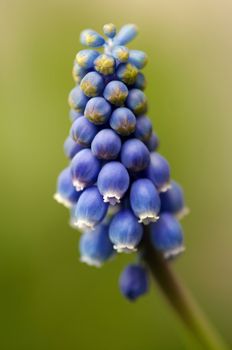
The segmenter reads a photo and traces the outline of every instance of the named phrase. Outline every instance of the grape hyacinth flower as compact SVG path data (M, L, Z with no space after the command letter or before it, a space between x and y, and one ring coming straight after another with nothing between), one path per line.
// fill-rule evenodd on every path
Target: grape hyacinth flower
M134 24L127 24L117 32L115 24L109 23L103 26L104 36L92 29L84 30L80 36L80 43L86 47L78 52L75 58L72 71L74 86L69 95L71 130L64 146L65 154L70 162L58 177L55 199L69 208L71 227L83 231L79 244L80 260L90 265L100 266L118 253L134 253L136 261L125 268L120 277L119 286L121 292L128 300L132 301L148 292L148 279L149 272L154 278L177 313L200 342L204 349L227 349L223 342L210 328L207 322L171 268L170 261L184 250L182 228L178 221L186 210L183 191L179 185L171 179L171 173L168 161L158 153L159 140L147 114L148 104L145 93L146 79L141 71L147 63L147 54L140 50L129 49L126 45L136 37L138 30Z
M77 53L72 72L75 85L69 95L71 129L64 145L64 153L70 161L70 166L61 173L58 180L55 198L71 209L71 225L83 231L79 245L81 261L93 266L100 266L118 252L135 253L139 256L136 263L128 266L120 276L120 288L123 295L130 300L134 300L148 291L148 269L143 260L147 238L151 240L151 247L165 258L170 258L183 250L183 233L177 220L185 208L182 188L171 180L170 167L167 160L157 152L159 141L158 137L147 114L148 105L145 93L146 79L141 70L147 65L147 54L140 50L131 50L126 46L138 33L137 27L132 24L125 25L117 32L115 25L110 23L103 26L104 36L91 29L83 30L79 40L86 47Z

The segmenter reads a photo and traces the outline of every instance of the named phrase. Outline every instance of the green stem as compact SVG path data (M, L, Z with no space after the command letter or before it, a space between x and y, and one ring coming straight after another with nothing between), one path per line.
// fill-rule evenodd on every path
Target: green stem
M166 261L161 254L152 247L149 237L149 232L146 232L144 242L144 260L150 270L152 275L157 282L167 299L181 319L192 333L198 340L202 344L204 349L211 350L226 350L228 348L221 338L209 323L189 292L177 276L170 265L170 262Z

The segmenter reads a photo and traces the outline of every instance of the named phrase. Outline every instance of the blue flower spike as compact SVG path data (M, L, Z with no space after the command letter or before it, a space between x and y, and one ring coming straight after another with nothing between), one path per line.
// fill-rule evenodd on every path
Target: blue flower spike
M103 46L105 42L104 38L99 34L95 31L91 29L88 29L81 32L80 39L81 44L89 47L96 48Z
M156 222L159 218L158 214L160 210L160 200L159 195L155 187L152 182L148 179L139 179L134 181L131 187L130 194L130 204L133 211L135 215L139 218L139 222L147 225L152 222Z
M129 264L123 271L120 276L119 283L120 290L123 295L126 298L130 301L134 301L139 297L147 293L149 286L148 273L146 269L146 268L141 265L137 264Z
M118 253L137 253L137 263L128 265L121 275L119 284L122 294L128 299L132 301L146 293L148 289L148 272L143 262L147 242L146 239L150 233L152 247L163 254L165 258L171 259L183 251L183 233L179 221L187 211L183 191L180 185L171 179L170 167L168 161L158 153L159 139L152 126L152 122L148 116L148 101L144 92L147 82L142 70L147 65L147 54L139 49L131 49L126 45L135 38L138 32L137 27L133 24L128 24L116 31L115 24L110 23L103 25L103 36L94 30L90 29L84 30L80 36L80 41L86 48L78 52L74 60L72 73L74 81L74 86L69 95L69 116L71 123L70 133L64 144L64 151L69 164L58 176L55 199L70 209L70 226L82 232L79 244L80 260L86 264L99 267Z
M114 251L112 242L110 241L108 233L109 227L105 224L98 224L94 230L88 230L84 232L80 239L79 249L81 257L80 258L81 262L83 262L91 266L99 267L113 256L115 251Z
M151 239L154 246L157 250L161 251L166 259L170 259L177 256L185 250L183 243L183 235L182 228L180 224L176 218L172 215L168 213L161 214L159 219L156 223L152 224L151 231Z
M129 175L126 169L120 162L113 161L104 165L99 173L97 183L99 190L102 195L105 202L109 202L112 205L119 203L121 199L124 195L129 187L130 181Z

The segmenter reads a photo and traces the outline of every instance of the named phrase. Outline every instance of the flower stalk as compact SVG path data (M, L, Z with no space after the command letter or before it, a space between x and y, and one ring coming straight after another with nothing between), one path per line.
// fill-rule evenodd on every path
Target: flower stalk
M207 319L202 311L199 307L190 293L172 268L170 261L166 260L161 253L154 249L150 242L149 233L147 231L143 238L143 246L144 250L143 257L145 262L150 270L152 276L157 283L163 293L168 301L180 318L202 346L204 349L211 350L229 350L228 346L224 342L224 341Z

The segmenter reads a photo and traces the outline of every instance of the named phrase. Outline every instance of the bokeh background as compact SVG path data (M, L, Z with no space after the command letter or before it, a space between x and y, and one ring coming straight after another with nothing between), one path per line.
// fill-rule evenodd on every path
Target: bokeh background
M140 29L140 35L130 46L147 51L150 59L145 71L148 81L147 93L150 103L150 115L161 140L161 151L170 161L173 177L183 184L191 214L183 221L187 247L186 254L174 264L176 269L220 332L232 344L231 324L232 320L232 269L231 265L232 169L231 153L232 145L232 110L231 99L232 77L231 2L224 0L168 0L118 1L94 0L90 1L68 0L0 0L0 153L1 159L0 180L0 230L1 234L0 253L0 348L5 350L118 349L122 350L155 349L200 349L170 309L156 285L152 284L149 294L133 305L122 298L118 290L118 276L124 265L134 258L122 255L99 270L80 264L78 260L77 245L79 234L68 226L68 212L53 201L57 173L67 164L61 147L70 127L68 115L67 96L73 85L71 74L72 62L77 51L81 49L79 42L79 31L89 27L100 31L103 23L112 22L119 26L129 22L136 23Z

